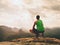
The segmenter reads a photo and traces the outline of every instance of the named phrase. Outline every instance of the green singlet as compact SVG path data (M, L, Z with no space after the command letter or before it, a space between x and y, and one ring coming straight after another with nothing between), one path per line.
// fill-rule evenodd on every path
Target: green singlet
M37 20L36 24L37 30L41 31L42 33L44 30L44 28L42 20Z

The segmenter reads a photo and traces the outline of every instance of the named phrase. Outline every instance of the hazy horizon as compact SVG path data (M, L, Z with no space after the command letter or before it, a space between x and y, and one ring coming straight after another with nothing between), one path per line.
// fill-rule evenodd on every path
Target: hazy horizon
M56 27L60 27L60 0L0 0L0 25L3 25L11 27L23 28L27 29L31 29L34 21L35 21L35 17L36 15L40 15L42 20L43 20L44 27L51 28Z

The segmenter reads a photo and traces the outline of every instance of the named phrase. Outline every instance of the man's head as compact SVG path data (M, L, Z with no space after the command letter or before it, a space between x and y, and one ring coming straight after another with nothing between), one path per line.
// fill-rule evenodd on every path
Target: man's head
M36 19L39 20L40 18L39 14L38 16L37 14Z

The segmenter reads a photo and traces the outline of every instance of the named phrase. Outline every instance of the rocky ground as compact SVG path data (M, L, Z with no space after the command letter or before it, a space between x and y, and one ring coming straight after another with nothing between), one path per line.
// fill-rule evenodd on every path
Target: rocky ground
M11 41L8 41L0 42L0 45L60 45L60 40L55 38L37 38L39 39L33 38L17 38L19 39L15 39Z

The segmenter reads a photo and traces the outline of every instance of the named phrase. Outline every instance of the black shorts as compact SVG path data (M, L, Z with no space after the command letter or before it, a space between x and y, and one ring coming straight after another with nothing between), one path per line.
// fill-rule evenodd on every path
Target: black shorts
M44 33L44 31L40 31L36 29L33 29L33 32L37 34L40 33Z

